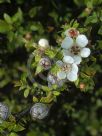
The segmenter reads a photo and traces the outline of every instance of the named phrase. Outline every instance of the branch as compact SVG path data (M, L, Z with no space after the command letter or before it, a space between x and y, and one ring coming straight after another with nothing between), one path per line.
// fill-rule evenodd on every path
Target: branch
M15 114L14 115L15 118L17 122L24 116L28 114L30 110L31 106L29 106L29 107L23 110L22 111Z

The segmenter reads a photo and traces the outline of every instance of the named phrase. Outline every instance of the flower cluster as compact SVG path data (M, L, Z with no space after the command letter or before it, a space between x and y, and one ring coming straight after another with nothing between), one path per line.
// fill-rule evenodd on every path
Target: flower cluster
M62 79L66 79L66 77L69 81L73 81L77 80L78 74L78 66L81 62L83 57L84 58L87 58L90 54L90 49L86 47L88 43L88 40L86 36L82 34L78 33L80 32L78 31L74 28L69 28L71 29L66 30L64 34L65 34L65 37L61 44L63 56L63 60L61 60L57 61L57 65L60 67L60 71L57 72L57 74L58 78Z
M90 54L91 51L90 50L88 47L86 47L88 44L88 40L86 36L82 34L78 33L80 32L74 28L70 28L64 32L64 36L65 36L63 40L62 41L61 46L61 50L62 58L59 60L56 56L57 62L56 60L56 65L58 68L56 74L48 74L47 80L48 82L48 86L50 86L54 84L58 85L59 87L67 80L72 82L77 80L78 76L78 65L82 62L82 58L87 58ZM45 56L45 57L43 56L39 62L39 63L45 71L46 70L53 68L51 66L52 64L50 59ZM39 47L45 49L50 48L49 43L46 39L40 39L38 43Z

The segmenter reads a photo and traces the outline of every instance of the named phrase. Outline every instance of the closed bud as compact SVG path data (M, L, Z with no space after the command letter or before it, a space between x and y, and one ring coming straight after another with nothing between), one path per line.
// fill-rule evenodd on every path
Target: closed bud
M25 38L28 42L29 41L33 38L32 37L31 33L27 33L25 36Z
M84 83L80 83L80 86L79 86L81 90L85 89L85 84Z
M65 31L65 35L71 37L72 38L76 38L79 34L79 30L78 32L75 28L71 28Z
M47 116L49 112L49 107L45 104L41 103L38 103L34 104L31 108L30 113L33 120L39 120L43 119Z
M38 43L38 45L42 48L48 48L49 47L49 43L47 39L40 39Z
M8 106L7 106L4 104L0 102L0 121L2 124L2 121L7 119L9 115L9 110Z

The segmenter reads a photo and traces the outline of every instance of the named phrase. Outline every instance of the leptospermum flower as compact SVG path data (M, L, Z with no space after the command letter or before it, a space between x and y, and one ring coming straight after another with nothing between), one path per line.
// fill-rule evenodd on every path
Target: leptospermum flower
M57 72L57 75L59 79L68 79L69 81L73 81L77 80L78 74L78 66L74 63L74 59L70 56L64 56L63 59L63 61L59 60L55 63L60 67L60 71Z
M61 47L62 45L63 51L63 55L65 56L69 56L73 57L74 61L76 64L80 64L82 60L82 58L87 58L90 54L90 49L86 47L88 43L88 40L86 36L82 34L79 34L75 39L75 40L72 38L68 36L66 37L65 38L62 42Z
M48 85L50 87L53 85L57 85L59 87L63 86L63 85L65 81L66 80L60 79L58 78L57 75L50 73L49 73L47 77Z

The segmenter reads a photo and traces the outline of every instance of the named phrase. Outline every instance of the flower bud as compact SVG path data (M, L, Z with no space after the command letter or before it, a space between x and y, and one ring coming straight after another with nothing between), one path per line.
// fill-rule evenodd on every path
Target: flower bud
M84 83L80 83L79 87L81 88L79 89L85 89L85 84Z
M39 63L43 68L43 69L48 70L51 66L51 62L49 58L44 57L43 59L42 57Z
M49 47L49 43L47 39L40 39L38 43L39 46L43 48L48 48Z
M25 38L28 42L29 41L33 38L32 37L31 33L27 33L25 36Z
M38 103L34 104L31 108L30 113L33 120L38 120L36 119L40 120L43 119L48 115L49 111L49 107L46 105L42 103Z
M0 102L0 121L2 124L2 121L7 119L9 115L9 110L8 106L7 106L4 104Z
M72 38L76 38L79 34L79 30L78 32L75 28L71 28L65 31L65 35L71 37Z

